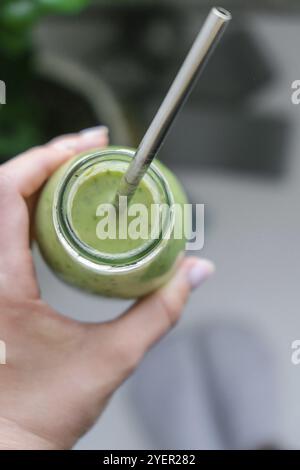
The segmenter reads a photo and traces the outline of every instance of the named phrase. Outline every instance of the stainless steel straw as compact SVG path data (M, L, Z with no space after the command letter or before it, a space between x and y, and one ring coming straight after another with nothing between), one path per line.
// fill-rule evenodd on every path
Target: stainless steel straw
M200 73L204 68L208 58L215 47L231 18L231 14L223 8L215 7L211 10L206 20L168 92L165 98L139 146L134 157L122 179L114 202L118 208L120 196L127 196L127 201L129 201L165 139L166 135L179 111L192 89Z

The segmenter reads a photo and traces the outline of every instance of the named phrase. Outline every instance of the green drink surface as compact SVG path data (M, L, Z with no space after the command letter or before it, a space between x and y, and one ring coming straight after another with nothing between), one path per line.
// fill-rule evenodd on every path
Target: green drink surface
M72 202L71 213L71 217L73 229L81 241L92 248L101 252L114 254L127 252L138 248L146 243L150 238L151 227L150 226L150 215L148 218L148 235L146 238L142 234L135 239L130 237L130 233L125 239L119 236L119 218L117 213L115 221L115 238L99 238L99 232L97 232L97 227L99 223L108 214L97 215L97 210L100 205L109 203L113 204L118 187L122 176L122 172L106 170L89 176L80 184L75 193ZM137 204L141 204L146 207L150 214L150 206L154 203L153 196L146 184L142 181L139 185L129 205ZM135 216L127 216L127 224L129 226ZM112 234L114 237L114 230Z

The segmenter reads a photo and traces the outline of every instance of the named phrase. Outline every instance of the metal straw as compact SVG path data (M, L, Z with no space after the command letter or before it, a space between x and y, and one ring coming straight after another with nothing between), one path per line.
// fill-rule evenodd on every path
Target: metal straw
M143 177L162 144L176 116L192 89L200 73L204 68L208 58L215 47L231 18L231 14L223 8L213 7L206 20L168 92L165 98L138 148L134 157L122 179L116 195L115 203L118 208L120 196L127 196L128 203L133 195L139 183Z

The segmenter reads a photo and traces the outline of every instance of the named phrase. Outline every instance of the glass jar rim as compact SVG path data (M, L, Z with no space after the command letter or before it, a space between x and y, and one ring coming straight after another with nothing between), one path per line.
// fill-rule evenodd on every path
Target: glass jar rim
M174 225L174 212L171 210L165 226L158 239L154 240L147 244L143 245L136 250L131 250L127 252L107 255L92 248L81 241L73 229L68 219L65 204L66 193L68 186L78 171L85 171L90 167L105 161L121 161L129 164L130 160L135 154L135 150L124 147L118 148L110 147L106 149L84 154L73 162L67 170L55 191L52 216L56 234L62 245L71 257L88 269L96 272L107 273L129 271L147 263L153 260L161 251L166 245L168 241L168 234L171 235ZM174 198L168 182L158 166L154 161L146 174L151 176L156 184L160 184L162 190L165 197L165 202L170 208L174 202Z

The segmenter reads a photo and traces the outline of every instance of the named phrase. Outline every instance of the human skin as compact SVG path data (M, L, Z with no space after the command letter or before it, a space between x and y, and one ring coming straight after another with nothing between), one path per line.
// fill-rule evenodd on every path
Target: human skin
M134 370L148 350L176 324L192 289L199 286L213 271L213 263L193 257L184 258L179 262L175 275L169 283L158 291L139 301L113 321L95 324L79 322L69 318L54 310L41 299L31 252L32 224L35 204L39 191L45 182L58 167L77 153L96 147L106 146L108 142L107 131L103 127L58 138L43 146L35 148L0 166L0 215L1 219L0 246L0 340L4 341L7 349L7 362L0 366L0 449L69 449L92 425L104 409L113 393ZM101 300L99 300L99 318L101 318Z

